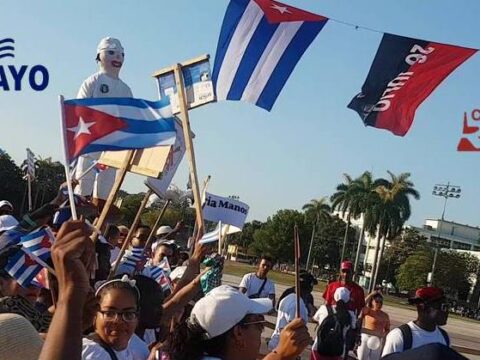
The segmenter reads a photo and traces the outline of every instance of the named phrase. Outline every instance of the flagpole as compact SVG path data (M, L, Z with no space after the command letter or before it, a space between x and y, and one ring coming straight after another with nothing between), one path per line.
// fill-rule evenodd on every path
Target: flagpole
M142 255L146 252L145 251L151 243L154 236L157 230L165 212L171 202L171 199L168 199L164 205L152 228L148 238L145 244Z
M299 269L300 248L298 231L298 227L295 223L294 230L294 243L295 265L295 283L296 305L296 316L298 319L301 315L300 310L300 302L301 294L300 292Z
M32 207L32 193L31 182L31 178L30 174L27 173L27 177L28 195L28 206L29 212L33 210Z
M186 150L189 162L190 177L192 184L192 188L195 204L197 228L200 232L204 230L204 220L202 211L202 207L200 195L196 165L194 150L189 119L186 94L185 93L184 82L181 65L177 63L174 67L174 74L176 85L181 118L184 135Z
M74 198L73 188L70 175L69 166L69 161L67 139L67 133L65 116L64 103L64 97L60 94L59 98L61 114L61 124L63 144L64 153L65 161L64 168L65 166L65 173L67 184L70 207L73 220L78 220Z
M76 178L73 176L76 180L80 180L87 174L96 166L97 166L98 162L98 160L94 161L92 165L87 168L84 172L80 174L81 175L77 177L79 178Z
M218 247L218 254L221 255L222 249L222 223L220 220L218 224L219 228L219 232Z

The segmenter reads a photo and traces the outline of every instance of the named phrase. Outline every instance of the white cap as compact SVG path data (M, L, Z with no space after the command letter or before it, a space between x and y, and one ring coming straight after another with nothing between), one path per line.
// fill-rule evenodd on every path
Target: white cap
M115 50L124 51L124 50L119 40L115 38L110 37L106 37L101 40L97 47L97 54L105 50Z
M169 277L172 282L177 280L181 279L184 274L186 270L187 266L178 266L171 272Z
M213 338L225 333L236 325L248 314L264 314L269 312L272 308L272 301L267 298L250 299L236 289L226 285L222 285L212 290L204 297L197 302L193 308L190 317L190 321L199 325L206 331L208 338Z
M0 208L5 207L3 206L8 206L13 209L13 205L8 201L7 200L4 200L0 201Z
M334 300L337 302L341 300L345 303L348 303L350 300L350 292L347 288L343 287L338 287L340 288L337 288L334 294Z
M18 225L18 222L13 216L9 215L1 215L0 218L0 231L4 231L9 230L13 228Z
M170 226L166 225L167 226L163 226L159 227L157 231L156 232L156 236L164 235L169 233L173 231L173 230Z

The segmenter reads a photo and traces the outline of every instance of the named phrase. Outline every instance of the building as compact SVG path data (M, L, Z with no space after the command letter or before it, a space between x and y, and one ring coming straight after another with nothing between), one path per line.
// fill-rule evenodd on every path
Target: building
M480 228L449 221L436 219L426 219L423 227L410 227L416 230L434 244L441 248L455 249L462 250L480 251Z

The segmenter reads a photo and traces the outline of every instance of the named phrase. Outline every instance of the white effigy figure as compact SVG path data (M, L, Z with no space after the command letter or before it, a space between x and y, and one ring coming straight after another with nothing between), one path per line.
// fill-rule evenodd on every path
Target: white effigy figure
M124 61L124 50L119 40L111 37L107 37L101 40L97 48L96 60L100 67L99 71L86 79L82 84L76 98L126 97L133 97L130 87L119 78L119 73ZM92 196L94 203L102 207L109 194L115 180L116 173L116 169L112 168L108 168L102 171L89 171L85 176L81 178L78 185L74 192L83 196ZM85 172L100 156L101 152L88 154L79 158L76 170L76 178Z

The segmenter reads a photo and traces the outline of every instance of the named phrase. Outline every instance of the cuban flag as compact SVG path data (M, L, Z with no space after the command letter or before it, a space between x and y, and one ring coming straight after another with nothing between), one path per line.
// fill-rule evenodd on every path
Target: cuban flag
M35 231L21 238L21 243L24 250L27 254L32 254L43 262L47 262L51 256L51 248L55 240L55 237L49 228L44 228L37 231Z
M161 287L164 292L170 291L171 293L172 289L173 291L171 281L166 273L162 267L158 266L152 266L150 270L150 277L156 281Z
M126 252L122 259L116 274L126 273L130 274L135 273L141 273L144 267L146 261L144 253L143 247L133 247L131 250Z
M172 145L176 139L175 124L168 97L155 102L131 98L92 98L67 100L63 102L63 134L67 157L70 164L81 155L93 152L122 150L146 148L163 145Z
M229 4L224 18L218 43L213 72L212 76L218 100L241 100L253 103L260 107L270 111L285 83L303 54L329 19L272 0L231 0Z
M24 251L20 249L14 256L10 257L5 269L13 278L15 278L20 285L25 288L31 285L32 281L35 277L43 268L40 264Z
M169 276L171 272L171 268L169 264L168 258L166 257L164 257L160 262L158 265L158 267L162 269L166 274L168 276Z

